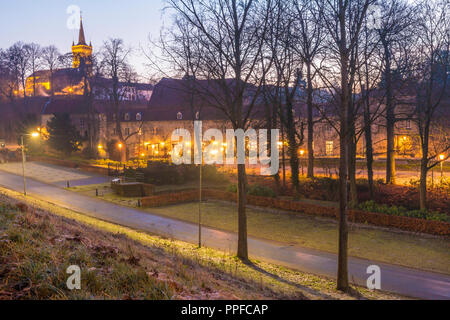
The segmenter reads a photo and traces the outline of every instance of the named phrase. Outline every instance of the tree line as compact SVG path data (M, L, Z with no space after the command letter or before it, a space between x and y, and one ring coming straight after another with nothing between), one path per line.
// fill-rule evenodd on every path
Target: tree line
M214 86L214 91L198 90L198 94L209 95L209 101L226 114L234 129L249 128L251 111L257 104L265 106L266 128L280 128L287 141L287 153L290 161L292 186L297 190L299 186L299 146L306 142L308 161L307 177L314 178L314 134L317 121L328 123L338 135L340 143L339 178L339 232L338 289L348 290L347 249L348 237L347 214L349 208L357 205L356 180L356 147L359 140L364 138L370 192L373 197L373 138L372 125L381 121L386 132L386 183L395 183L395 127L397 122L407 120L414 122L417 126L421 149L420 190L420 208L426 210L426 178L428 171L443 160L437 158L438 153L448 153L450 146L448 135L441 133L436 145L436 128L448 128L448 122L442 122L444 115L448 117L449 101L448 97L449 35L448 2L424 0L413 3L402 0L167 0L167 6L174 19L171 27L162 31L159 39L151 43L156 53L151 60L154 66L190 79L208 80ZM240 163L238 169L238 257L248 259L245 204L246 200L246 167ZM304 114L299 115L296 106L299 102L306 107Z

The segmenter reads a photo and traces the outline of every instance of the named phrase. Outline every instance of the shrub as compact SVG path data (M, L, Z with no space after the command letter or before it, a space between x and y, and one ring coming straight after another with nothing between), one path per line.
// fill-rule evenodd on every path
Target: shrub
M119 140L114 139L107 141L106 151L108 152L110 159L115 161L119 161L121 160L121 156L119 151L117 147L118 141Z
M147 168L143 169L145 180L145 182L156 185L162 185L181 184L185 182L185 177L183 173L184 166L177 166L160 162L162 163L154 163L150 164Z
M206 165L208 166L203 166L203 170L202 173L203 179L207 182L214 183L218 182L219 183L227 182L228 180L227 176L217 170L216 166L210 165Z
M448 215L441 213L428 210L409 210L404 207L400 206L389 206L384 204L380 205L372 201L366 201L366 202L359 204L358 208L365 211L382 213L390 215L403 216L414 218L447 222L450 222L450 218Z
M237 193L237 185L235 184L231 184L227 186L226 191L227 192L233 193Z
M137 183L111 183L111 187L115 193L121 196L128 197L136 197L149 196L153 194L154 192L154 186L149 184Z
M249 195L267 197L276 197L276 194L271 188L259 185L253 185L249 187L247 193Z

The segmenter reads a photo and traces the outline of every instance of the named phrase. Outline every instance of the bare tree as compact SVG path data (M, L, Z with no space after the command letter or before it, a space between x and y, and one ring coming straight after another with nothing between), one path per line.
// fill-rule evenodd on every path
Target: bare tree
M313 118L313 112L314 108L313 103L314 85L314 81L317 72L313 68L313 62L321 52L323 48L324 33L323 26L321 22L322 14L314 1L306 0L294 0L294 4L295 8L294 13L296 19L295 22L299 34L299 38L298 44L295 48L300 55L306 68L306 87L307 97L306 101L307 109L307 128L308 132L307 137L308 161L307 178L314 178L314 152L313 148L314 130L315 122Z
M408 62L408 51L411 34L409 28L413 25L414 13L414 7L410 5L403 0L384 0L379 2L379 7L381 14L379 21L378 36L381 44L383 80L381 86L385 90L386 120L387 153L386 166L386 183L395 183L395 124L398 120L396 117L396 109L397 101L396 97L401 86L397 81L401 78L398 76L402 71L404 64ZM397 75L395 79L393 75Z
M25 51L26 49L29 59L29 65L30 71L33 77L33 97L37 96L36 95L36 78L35 73L40 67L41 60L42 54L42 50L40 46L38 44L34 43L30 43L25 46Z
M18 93L18 77L13 63L12 65L10 58L8 54L8 50L4 51L0 49L0 100L9 100L11 103L13 100L15 95L14 92L17 91Z
M259 95L265 74L270 66L270 62L262 66L260 58L264 45L264 37L267 31L268 21L268 12L272 7L273 3L269 0L260 2L252 0L247 1L239 0L202 0L198 1L190 0L167 0L168 4L174 11L194 28L198 37L200 51L197 56L202 57L202 62L198 75L210 83L205 92L212 88L215 94L204 93L212 103L227 116L235 130L248 128L251 112ZM248 259L246 206L246 171L245 164L238 164L238 248L237 253L238 257L244 260ZM244 100L252 90L249 101Z
M299 102L299 91L302 79L303 60L295 48L299 39L293 16L291 13L293 8L291 3L282 1L276 1L276 9L272 11L269 17L269 31L266 36L268 45L268 50L267 55L273 57L273 66L271 71L264 80L265 88L264 86L263 94L266 98L270 97L276 108L281 127L286 130L288 142L288 151L291 173L291 181L296 192L299 192L299 163L298 148L303 142L303 126L298 124L296 120L295 107ZM264 53L261 57L262 63L266 60ZM300 132L296 129L300 126ZM270 87L267 86L270 80Z
M439 110L448 108L448 101L449 91L447 86L449 75L449 63L450 26L448 15L450 7L448 1L442 0L434 2L424 1L420 4L420 16L417 33L418 33L417 50L418 57L416 73L417 79L417 93L416 119L419 131L422 153L420 172L420 207L422 210L426 209L427 185L427 172L443 160L437 160L438 153L430 151L430 135L432 134L434 125ZM446 136L440 147L440 152L447 152L450 148L450 140Z
M42 49L42 57L43 65L49 70L50 76L49 75L50 81L50 90L52 97L54 94L54 80L53 78L55 69L58 67L61 55L56 47L52 45L49 46Z
M126 138L122 132L121 121L121 101L123 97L123 91L120 84L122 80L131 79L131 74L129 65L127 60L131 50L125 47L122 39L112 38L107 41L105 41L102 50L102 64L105 74L112 79L110 88L107 88L113 108L113 118L115 122L116 135L123 147L121 149L121 162L126 162L127 158Z
M18 95L18 89L21 88L23 89L23 97L26 98L25 85L26 87L26 77L28 72L29 64L29 56L25 46L22 42L18 42L9 48L4 52L4 59L13 77L15 77L16 89Z
M348 168L350 160L350 146L353 142L352 129L355 119L354 112L351 108L352 104L352 97L353 83L356 70L354 55L354 51L360 36L361 29L369 6L376 0L355 0L351 1L341 0L315 0L323 15L323 22L328 34L326 42L328 59L330 65L328 71L323 71L319 73L322 80L329 88L329 93L338 107L339 123L340 153L339 182L339 236L337 288L344 291L349 291L348 272L348 256L347 252L348 244L347 205L348 192L347 188ZM334 74L332 70L339 70L339 74Z

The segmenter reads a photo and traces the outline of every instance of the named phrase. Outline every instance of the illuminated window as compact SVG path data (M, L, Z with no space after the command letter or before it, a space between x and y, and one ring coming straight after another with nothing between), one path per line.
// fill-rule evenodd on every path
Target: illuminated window
M124 118L127 122L128 121L130 120L130 114L129 113L125 113Z
M141 121L142 119L142 114L141 113L137 113L136 115L136 119L137 121Z
M182 114L183 113L179 112L177 114L177 120L182 120Z
M406 126L405 124L406 129L411 129L411 120L406 120Z
M333 154L333 141L326 141L326 155L328 156L332 156Z

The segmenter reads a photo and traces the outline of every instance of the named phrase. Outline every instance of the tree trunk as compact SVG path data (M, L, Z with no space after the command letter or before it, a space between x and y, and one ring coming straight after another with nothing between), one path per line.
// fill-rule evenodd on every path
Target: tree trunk
M391 66L391 60L389 47L386 41L382 39L385 53L385 70L384 75L386 94L386 127L387 145L386 168L386 184L395 184L395 140L395 108L393 100Z
M354 208L357 206L358 202L357 190L356 177L356 142L354 138L354 132L353 130L351 131L352 137L348 138L350 142L348 150L349 154L348 164L348 171L350 187L350 192L349 196L350 200L349 205L350 208Z
M426 210L427 206L427 199L426 201L427 195L427 171L428 173L427 166L427 162L423 159L421 160L420 177L419 193L420 195L420 209L422 210Z
M395 182L395 135L394 131L395 123L395 117L392 109L389 108L386 110L387 114L386 132L387 134L387 147L386 170L386 183L390 184L394 184Z
M286 165L284 141L285 139L284 131L284 127L282 123L281 124L282 144L282 163L283 187L285 190L286 186Z
M238 164L238 250L237 255L240 259L245 261L248 260L247 228L246 207L246 173L245 164Z
M313 99L312 94L313 92L311 74L311 64L307 62L307 80L308 84L307 91L307 111L308 139L307 143L308 153L308 159L307 178L314 178L314 160L313 141L314 137L313 136L314 132L313 123Z
M338 255L337 289L346 292L349 290L348 275L348 237L347 214L347 199L348 195L347 186L348 163L349 157L348 146L350 141L348 132L349 118L349 86L348 82L349 78L349 60L346 40L347 38L345 20L345 12L341 6L339 14L339 27L341 40L339 44L341 81L340 114L340 158L339 181L339 232Z
M366 98L364 112L364 129L366 149L366 156L367 172L369 191L370 199L373 200L374 194L373 170L373 149L372 134L370 116L370 105L368 100L369 98L367 94Z
M339 232L338 255L337 289L345 292L348 291L348 258L347 254L348 240L347 211L347 175L348 153L348 144L346 124L345 121L341 121L340 136L340 158L339 181Z
M297 151L296 131L292 111L292 106L288 101L287 106L287 121L288 139L289 143L288 150L290 160L291 174L291 181L297 194L299 190L299 161Z
M419 187L420 207L421 210L427 210L427 180L428 166L429 132L429 121L425 121L425 125L422 131L422 156L420 170L420 183Z

